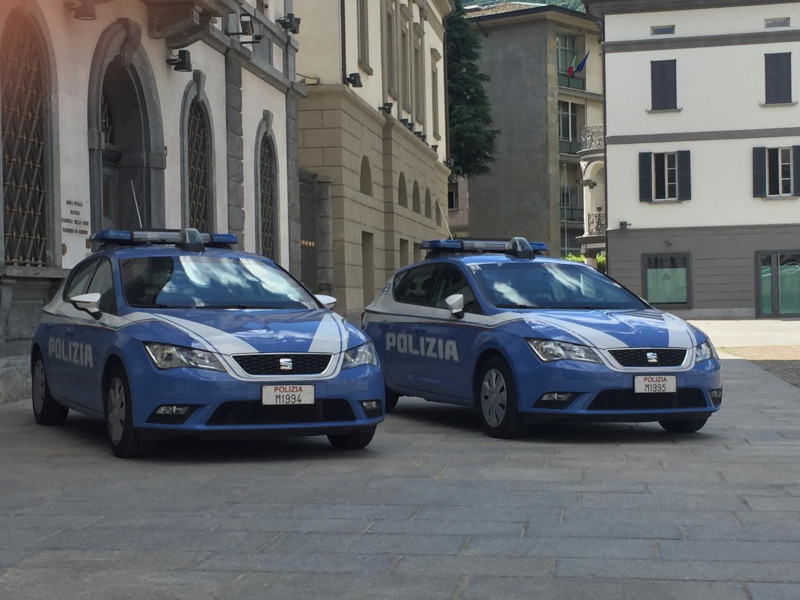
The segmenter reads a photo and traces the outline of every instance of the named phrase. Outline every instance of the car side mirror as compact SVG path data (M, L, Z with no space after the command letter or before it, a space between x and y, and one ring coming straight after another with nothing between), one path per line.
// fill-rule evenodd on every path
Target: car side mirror
M463 318L464 314L464 296L461 294L454 294L444 299L450 311L453 316L459 319Z
M85 311L94 316L100 315L99 305L101 298L101 294L96 292L94 293L87 293L71 297L70 301L77 309Z
M337 303L337 299L331 296L320 294L315 295L315 297L325 308L329 309L333 309L336 303Z

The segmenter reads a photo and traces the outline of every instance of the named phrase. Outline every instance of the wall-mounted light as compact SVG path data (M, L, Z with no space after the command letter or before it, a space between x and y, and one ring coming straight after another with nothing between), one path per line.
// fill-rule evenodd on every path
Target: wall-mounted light
M76 20L92 21L97 19L94 0L70 0L64 3L64 8L70 11L74 11L73 16Z
M187 50L178 50L177 56L171 56L166 59L166 64L172 66L174 71L179 72L191 72L193 71L190 52Z
M378 110L386 114L391 114L391 112L393 107L393 103L389 102L385 102L380 107L379 105Z
M438 151L438 147L440 147L436 144L431 146L432 150L436 152Z
M626 221L620 221L619 224L619 228L622 230L628 229L631 225L632 224Z
M357 88L363 87L362 79L359 73L349 73L345 79L345 83L352 87Z
M301 20L300 18L296 17L294 13L289 13L286 15L276 20L276 21L284 30L294 34L299 34L299 31Z
M235 13L231 13L226 16L225 27L225 32L231 36L252 36L254 33L254 26L252 16L244 12L239 15Z
M405 126L408 127L409 123L409 121L407 118L403 118L399 121Z

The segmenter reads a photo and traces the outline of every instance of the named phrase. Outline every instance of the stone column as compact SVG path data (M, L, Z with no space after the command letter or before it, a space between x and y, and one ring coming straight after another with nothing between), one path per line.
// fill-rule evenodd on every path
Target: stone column
M228 231L237 235L239 241L238 248L244 248L244 230L245 224L244 201L244 182L242 107L242 65L228 50L225 59L226 96L227 172Z

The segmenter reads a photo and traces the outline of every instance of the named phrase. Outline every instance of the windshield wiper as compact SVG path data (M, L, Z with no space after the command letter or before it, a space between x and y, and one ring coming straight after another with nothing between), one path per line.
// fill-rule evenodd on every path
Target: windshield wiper
M198 305L192 308L201 309L238 309L242 310L249 309L263 309L267 310L272 309L279 309L283 307L272 305L259 305L237 304L231 304L229 305Z
M526 309L539 308L536 306L528 304L510 303L503 303L494 305L499 308L507 308Z

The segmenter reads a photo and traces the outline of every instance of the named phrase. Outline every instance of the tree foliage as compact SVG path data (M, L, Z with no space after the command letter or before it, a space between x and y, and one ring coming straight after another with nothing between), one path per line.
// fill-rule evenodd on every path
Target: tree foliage
M477 63L480 56L480 41L471 28L466 18L462 0L455 0L455 10L447 19L447 63L450 155L452 164L452 176L470 177L488 173L495 154L495 140L498 130L492 128L491 107L483 84L490 78L479 71Z
M582 0L539 0L543 3L562 7L581 12L585 12ZM519 0L470 0L467 4L483 6L502 4L508 1L521 1Z

